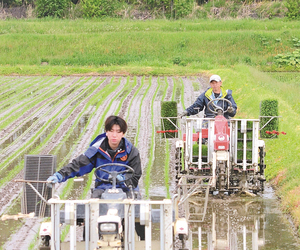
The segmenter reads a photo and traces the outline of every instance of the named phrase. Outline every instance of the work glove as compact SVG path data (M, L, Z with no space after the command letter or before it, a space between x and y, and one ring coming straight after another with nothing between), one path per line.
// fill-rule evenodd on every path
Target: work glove
M228 113L234 113L234 108L230 106L229 107L227 110Z
M182 118L183 116L187 116L188 112L185 110L179 114L179 117Z
M57 172L55 173L47 179L48 180L46 181L50 183L47 183L47 186L50 188L52 188L52 184L59 183L62 181L63 177L60 173Z
M118 174L116 178L119 182L124 182L125 178L126 177L122 174Z

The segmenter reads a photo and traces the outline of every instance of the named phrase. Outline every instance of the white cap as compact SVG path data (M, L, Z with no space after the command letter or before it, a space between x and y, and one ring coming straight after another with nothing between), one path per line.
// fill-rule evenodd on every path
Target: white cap
M213 75L210 77L210 81L209 82L213 81L220 82L221 81L221 77L218 75Z

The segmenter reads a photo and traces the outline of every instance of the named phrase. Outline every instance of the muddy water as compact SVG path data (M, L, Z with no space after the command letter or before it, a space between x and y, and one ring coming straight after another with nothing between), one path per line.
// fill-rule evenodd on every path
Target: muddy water
M204 221L202 221L203 203L203 199L195 197L189 200L190 220L192 221L191 226L193 233L190 242L192 242L192 249L215 249L228 249L232 250L245 249L257 250L268 249L268 250L283 249L295 250L300 248L299 242L288 220L279 210L279 204L271 187L267 187L262 195L255 197L233 197L221 199L214 198L209 200L207 209L205 214Z
M299 240L286 216L282 214L279 208L279 203L272 188L266 184L265 191L256 197L240 197L235 196L222 199L211 196L208 202L206 211L204 215L204 199L201 197L193 196L188 203L189 216L192 233L187 244L192 250L264 250L281 250L286 249L293 250L300 249ZM155 160L151 172L151 180L149 192L151 200L166 199L167 192L163 178L164 174L165 150L165 143L162 139L156 138ZM154 223L153 227L156 232L152 237L159 240L159 226Z
M78 123L72 131L72 132L65 141L62 145L61 147L56 154L57 158L57 163L65 165L70 161L65 159L67 155L70 155L70 151L71 153L72 149L75 150L74 147L74 145L80 136L82 132L83 132L88 121L88 116L87 114L82 116Z
M88 121L88 114L82 116L78 123L72 131L68 138L62 145L58 152L56 153L57 159L57 163L65 165L70 162L68 161L70 160L66 160L66 155L71 154L69 153L73 154L72 150L74 150L74 145L80 136L82 132L83 132ZM83 177L84 181L74 181L74 184L72 189L68 197L70 199L76 199L80 196L84 189L86 185L86 182L88 178L86 177L87 176Z
M18 228L21 227L22 223L22 221L20 220L6 220L0 222L0 248L7 240L10 237L12 233L12 229ZM17 199L15 203L11 205L10 212L9 214L15 214L13 215L20 213L20 199Z
M166 190L164 177L165 175L165 168L164 170L165 162L165 153L166 155L165 146L165 140L158 138L158 136L162 134L158 134L156 135L155 150L155 158L153 164L151 168L151 179L149 191L150 199L154 199L157 200L158 198L162 199L168 196L167 195L168 190Z
M194 233L191 238L191 247L194 249L298 249L298 244L289 225L289 223L280 212L274 195L272 189L267 189L265 193L261 196L256 198L245 198L235 197L223 200L217 199L210 200L204 222L202 216L203 200L194 197L190 201L190 210L192 214L190 219L195 222L190 223ZM164 140L156 139L155 158L151 172L151 179L149 191L151 200L158 199L160 200L167 197L168 191L165 186L164 174L165 157L166 153ZM76 141L85 127L86 122L85 117L80 124L74 129L74 132L64 144L56 155L58 163L65 161L65 156L71 152ZM21 221L12 221L0 222L0 246L10 237L13 232L19 225ZM188 80L184 78L185 88L191 92L186 94L186 106L194 101L194 93L192 87L189 87ZM71 193L71 197L76 197L82 192L85 182L77 182L73 185L78 192ZM10 142L20 137L17 133L4 143L3 149L7 148ZM53 127L49 127L41 136L38 144L42 142L51 131ZM132 132L128 134L130 140L134 142L136 130L134 121ZM15 204L9 214L15 214L20 211L20 204ZM176 87L176 96L175 98L178 102L180 91ZM75 88L64 94L67 96L76 89ZM53 107L58 100L52 103ZM159 228L158 224L153 226ZM23 130L28 125L24 125Z
M72 132L69 137L62 146L57 154L57 163L62 162L67 154L72 150L74 143L83 131L86 125L88 120L88 116L84 115L79 122ZM16 229L22 225L22 220L8 220L0 223L0 248L14 232ZM70 193L70 197L78 197L82 193L85 186L85 182L74 182L74 190ZM7 214L18 214L21 210L21 199L16 199L14 204L10 208ZM46 137L51 131L51 129L47 129L40 138ZM13 163L12 166L20 163L23 159L21 157ZM39 140L42 142L42 139Z
M26 123L11 136L1 144L0 145L0 150L4 149L6 147L12 143L14 141L28 129L37 119L37 117L36 117L32 119Z

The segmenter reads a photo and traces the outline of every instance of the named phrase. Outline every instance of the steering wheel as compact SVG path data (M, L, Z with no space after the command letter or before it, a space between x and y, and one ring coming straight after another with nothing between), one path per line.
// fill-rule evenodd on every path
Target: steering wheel
M224 113L228 112L228 108L231 107L232 107L232 103L228 100L224 98L216 98L208 102L207 107L211 113L218 114L218 110L220 110ZM219 106L214 103L216 101L218 101L221 100L223 101L223 107L224 105L224 101L228 103L229 105L225 111L224 111L222 107ZM211 108L212 106L214 109L213 111Z
M115 179L116 183L118 183L126 181L132 179L135 171L134 170L133 168L125 164L119 163L106 163L108 164L104 164L96 168L95 172L94 172L97 179L104 182L113 183ZM113 178L111 178L105 179L99 176L97 172L99 171L107 174ZM108 170L104 168L109 166L111 166L117 168L125 168L125 170ZM117 175L122 174L123 174L126 173L125 178L125 180L120 181L117 179Z

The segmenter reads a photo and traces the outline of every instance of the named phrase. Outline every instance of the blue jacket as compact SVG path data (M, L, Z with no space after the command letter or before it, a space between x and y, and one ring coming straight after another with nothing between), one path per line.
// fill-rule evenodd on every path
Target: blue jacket
M211 112L207 107L208 102L214 99L214 95L212 89L213 88L209 88L204 92L203 92L191 106L185 110L189 113L186 115L194 115L198 113L204 109L205 106L205 117L210 118L214 118L216 115ZM221 88L221 92L219 98L224 98L228 100L232 103L232 108L233 106L235 112L231 113L225 112L224 117L229 120L229 116L232 117L236 114L237 106L232 96L232 91L230 90L225 90L222 86ZM228 109L229 104L220 100L216 103L215 104L222 107L224 111ZM212 106L211 109L213 109Z
M135 172L132 179L124 182L126 183L118 183L116 188L122 188L125 192L129 190L128 187L131 184L134 189L138 187L138 182L142 174L140 157L138 149L132 145L132 143L125 138L122 138L118 148L114 154L112 159L110 152L111 150L108 145L108 140L105 133L99 135L91 142L90 146L85 153L74 159L68 164L60 170L58 171L63 177L62 183L63 182L70 178L77 176L82 176L90 172L94 169L104 164L111 163L120 163L125 164L133 168ZM95 179L95 188L104 189L108 189L112 187L112 184ZM119 166L109 166L104 168L110 171L120 171L126 169ZM98 171L97 175L104 179L108 179L108 174L102 171Z

